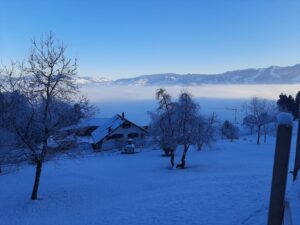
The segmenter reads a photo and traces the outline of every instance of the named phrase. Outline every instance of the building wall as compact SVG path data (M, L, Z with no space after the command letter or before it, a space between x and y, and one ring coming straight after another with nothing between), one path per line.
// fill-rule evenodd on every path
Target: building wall
M120 149L125 146L126 143L129 138L132 139L137 147L143 145L144 141L145 132L139 128L133 125L131 125L130 128L124 128L121 126L111 133L110 136L117 135L123 135L123 137L119 138L110 138L112 139L106 138L103 140L101 149L103 150ZM129 134L134 134L132 133L137 133L138 135L138 137L128 137Z

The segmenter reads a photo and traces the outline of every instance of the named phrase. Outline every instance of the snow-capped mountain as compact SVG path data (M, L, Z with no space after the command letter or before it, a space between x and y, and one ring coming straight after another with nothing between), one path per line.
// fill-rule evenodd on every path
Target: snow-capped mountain
M78 77L76 80L77 84L81 85L90 84L101 83L99 84L103 83L107 83L111 82L111 80L107 78L103 77L90 77L86 76L84 77Z
M297 65L285 67L272 66L267 68L253 69L248 69L231 71L219 74L180 74L170 73L147 75L138 76L133 78L127 78L114 80L110 80L103 78L82 77L77 81L81 84L97 83L101 84L124 85L136 85L140 86L153 85L190 85L213 84L289 84L300 83L300 64Z

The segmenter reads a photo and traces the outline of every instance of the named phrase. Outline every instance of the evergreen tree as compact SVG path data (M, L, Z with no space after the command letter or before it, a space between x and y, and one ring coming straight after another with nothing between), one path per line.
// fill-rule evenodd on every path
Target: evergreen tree
M277 100L277 104L279 111L285 112L289 112L293 115L295 119L298 117L299 110L299 106L300 94L299 91L296 96L296 99L294 99L292 95L287 96L287 95L282 93L279 95L279 99Z

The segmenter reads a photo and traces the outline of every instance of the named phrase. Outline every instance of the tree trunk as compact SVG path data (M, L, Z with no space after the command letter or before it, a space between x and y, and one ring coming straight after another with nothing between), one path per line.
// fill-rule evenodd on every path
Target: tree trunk
M165 148L164 146L163 150L165 154L165 156L169 157L170 155L171 157L171 152L170 148Z
M264 144L266 144L267 134L266 128L264 126Z
M173 151L172 149L170 159L171 167L173 168L175 163L174 162L175 157L174 153L174 149Z
M184 148L183 153L181 159L181 163L176 166L176 168L185 169L186 161L186 155L189 147L187 146L189 145L184 145Z
M197 145L198 149L198 151L201 151L203 146L202 142L201 144Z
M257 135L258 133L257 138L257 144L260 144L260 134L261 128L262 127L258 126L258 131Z
M38 155L36 161L36 168L35 179L31 197L31 200L36 200L39 198L37 197L39 185L42 168L42 164L45 156L48 150L48 136L49 132L48 125L48 114L49 104L51 97L50 93L49 92L49 87L47 87L47 94L44 111L43 112L43 121L44 127L42 131L43 131L43 140L42 142L43 146L41 155Z
M42 160L38 159L40 160L37 160L36 164L36 168L35 179L33 188L31 198L31 200L37 200L37 196L39 185L40 178L42 167Z

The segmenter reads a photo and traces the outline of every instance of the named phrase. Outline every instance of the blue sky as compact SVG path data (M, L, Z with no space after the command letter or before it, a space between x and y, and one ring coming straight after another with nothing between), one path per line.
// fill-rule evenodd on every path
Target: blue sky
M136 75L171 72L180 73L215 73L229 70L253 67L264 67L272 65L284 66L300 63L300 1L276 0L218 0L196 1L188 0L174 1L166 0L138 0L76 1L56 0L48 1L18 0L0 0L0 61L5 64L9 59L26 57L32 37L38 37L45 32L53 31L57 38L64 40L68 47L68 56L77 56L79 64L79 75L94 76L105 76L110 78L125 77L131 77Z

